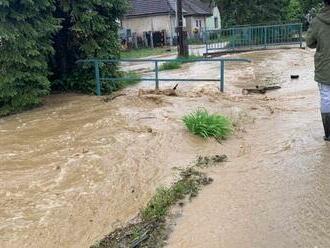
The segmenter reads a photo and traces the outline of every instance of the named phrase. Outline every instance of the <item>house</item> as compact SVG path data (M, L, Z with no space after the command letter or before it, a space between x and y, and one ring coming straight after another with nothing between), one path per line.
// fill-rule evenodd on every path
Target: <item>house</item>
M144 42L145 44L154 46L167 44L171 45L176 42L176 32L175 30L177 21L176 8L176 0L130 0L130 10L121 21L121 25L127 36L134 37L135 42ZM221 21L219 9L215 5L199 0L182 0L183 4L184 26L189 38L190 37L202 37L202 32L207 29L221 29Z

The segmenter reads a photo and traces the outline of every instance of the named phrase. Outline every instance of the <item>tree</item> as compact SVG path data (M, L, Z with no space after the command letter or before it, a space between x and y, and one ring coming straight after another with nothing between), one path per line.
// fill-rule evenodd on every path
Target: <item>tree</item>
M301 0L290 0L290 3L288 7L288 11L287 17L288 15L288 20L301 20L303 17L304 16L303 9L302 5Z
M216 3L219 7L222 14L223 22L225 26L243 25L254 24L274 23L283 22L286 18L287 14L286 12L289 4L289 0L280 0L276 1L262 0L248 0L244 1L236 0L216 0Z
M54 51L51 45L51 36L57 29L57 21L52 15L53 7L52 0L31 0L27 1L7 0L0 0L0 17L1 21L0 28L0 105L0 115L6 115L12 112L20 111L40 103L40 96L47 94L49 92L50 84L48 78L48 72L47 57Z
M80 59L97 58L106 59L119 56L118 38L117 34L119 18L123 15L127 7L127 0L82 0L78 1L70 0L0 0L0 83L0 116L26 109L40 104L40 97L49 93L50 89L66 91L77 91L94 94L95 90L91 66L76 65L76 61ZM115 78L118 74L116 65L103 65L104 73L111 73ZM116 89L119 85L108 83L103 84L103 92L109 92Z
M93 76L91 65L77 65L76 61L80 59L97 58L104 59L115 58L119 58L118 32L119 24L118 20L125 13L127 6L127 1L117 0L82 0L78 1L70 0L56 0L55 4L56 8L54 14L56 18L60 18L62 28L54 37L54 42L55 54L52 58L50 65L53 74L52 79L52 89L76 91L87 93L95 93L95 82ZM113 63L112 65L103 65L102 72L111 73L114 77L117 72L116 67ZM102 85L103 87L102 92L106 93L111 91L116 87L109 82Z

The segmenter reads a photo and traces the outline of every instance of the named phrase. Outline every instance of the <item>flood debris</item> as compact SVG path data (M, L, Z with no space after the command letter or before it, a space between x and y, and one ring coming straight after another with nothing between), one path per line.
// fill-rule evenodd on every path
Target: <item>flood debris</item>
M210 184L214 181L204 173L198 170L198 168L205 167L211 164L218 164L227 160L227 155L216 155L209 157L199 157L195 165L186 169L181 169L180 175L180 179L171 186L167 188L160 188L139 215L135 222L130 224L125 227L116 229L116 230L94 245L90 248L120 248L127 247L131 248L146 247L154 248L163 247L166 245L166 241L171 230L168 219L174 218L169 213L171 208L176 205L183 207L184 205L184 199L191 199L197 196L202 187Z
M121 93L117 94L119 93L115 94L114 94L104 97L103 100L104 102L108 102L112 101L117 98L122 96L126 96L128 94Z
M298 75L291 75L291 79L299 79L300 76Z
M139 96L146 95L157 95L174 96L178 96L177 91L176 91L179 85L180 84L176 84L173 88L161 90L158 89L154 90L146 90L140 89L138 94Z
M254 88L244 88L242 91L243 95L247 95L253 93L261 94L265 94L267 91L272 90L281 89L281 86L277 85L267 86L258 86L258 85Z
M218 165L220 163L226 162L228 159L229 158L225 155L216 155L212 156L199 156L196 163L196 166L199 167L203 168Z

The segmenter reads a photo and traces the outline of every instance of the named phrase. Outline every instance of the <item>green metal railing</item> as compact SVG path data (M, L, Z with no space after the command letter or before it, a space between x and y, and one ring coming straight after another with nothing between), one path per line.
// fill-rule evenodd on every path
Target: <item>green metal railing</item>
M247 59L233 58L210 59L206 58L198 59L181 59L114 59L106 60L96 59L80 60L76 63L88 63L93 64L95 72L96 92L97 96L101 96L102 81L114 81L112 82L121 81L135 81L137 78L123 77L120 78L116 77L103 77L101 71L102 65L107 64L117 64L122 62L137 63L154 63L154 78L139 78L139 80L144 81L155 81L155 89L159 91L159 83L162 81L192 82L220 82L220 91L224 93L225 75L225 62L251 62ZM159 65L162 63L166 63L168 62L179 62L183 63L204 62L215 62L219 63L220 79L212 78L159 78Z
M248 26L229 28L230 29L212 30L206 31L204 34L205 43L206 47L206 52L217 50L219 51L234 50L246 50L251 49L266 48L274 46L287 45L292 45L296 44L301 46L302 48L303 44L303 23L292 23L288 24L261 26Z

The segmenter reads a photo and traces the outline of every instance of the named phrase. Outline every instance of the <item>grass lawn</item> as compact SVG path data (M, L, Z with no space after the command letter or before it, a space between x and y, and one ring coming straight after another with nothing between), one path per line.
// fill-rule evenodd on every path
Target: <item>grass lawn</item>
M144 48L140 49L133 49L129 51L122 51L121 54L121 58L126 59L140 58L152 56L156 56L158 55L175 53L177 51L174 49L171 50L173 51L168 51L168 48Z

